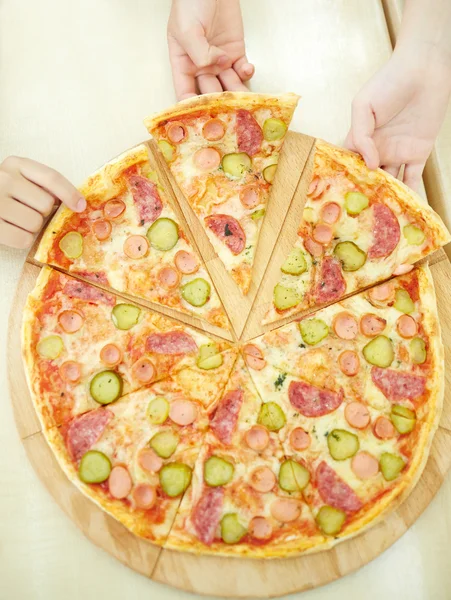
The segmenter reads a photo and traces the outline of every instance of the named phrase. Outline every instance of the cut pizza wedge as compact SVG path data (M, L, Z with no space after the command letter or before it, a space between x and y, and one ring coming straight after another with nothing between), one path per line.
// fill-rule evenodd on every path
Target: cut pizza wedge
M244 294L248 292L251 281L254 258L263 217L276 171L279 154L298 99L295 93L275 96L241 92L225 92L204 95L182 101L170 109L146 119L144 124L155 139L176 181L204 228L215 251L228 271Z
M303 499L301 487L294 489L291 483L293 479L292 463L285 460L280 441L262 416L262 402L241 357L237 363L222 397L210 412L210 426L194 469L192 486L185 494L165 547L194 552L265 557L284 556L290 553L306 551L324 542L324 536L320 533L308 508Z
M80 188L87 201L87 209L82 213L74 213L62 205L46 229L35 257L40 262L53 265L98 284L196 317L222 328L229 329L227 317L202 259L190 242L172 206L167 191L162 188L157 173L151 168L147 147L141 144L108 163L90 177Z
M107 406L98 406L65 422L63 426L48 429L44 433L66 475L75 483L80 490L133 532L160 545L165 541L182 497L190 485L193 467L209 423L206 407L218 401L222 394L235 359L222 368L223 376L217 377L215 390L209 385L200 386L200 373L194 383L191 378L181 381L177 379L177 374L125 395ZM205 381L209 380L208 370L203 370Z
M273 322L315 306L323 305L338 301L344 296L395 275L407 272L414 263L450 241L451 237L438 215L416 194L401 182L382 170L370 171L359 156L346 150L332 146L320 140L316 140L314 149L313 174L294 246L280 268L280 278L274 288L272 305L265 317L264 323Z
M228 343L215 341L201 332L146 309L132 304L115 295L47 267L40 274L35 288L28 298L24 313L23 328L23 354L30 388L35 406L44 429L61 424L88 410L114 402L123 395L189 367L204 374L209 381L216 373L219 381L227 379L235 357Z
M264 401L287 457L301 463L309 472L310 480L303 492L320 528L326 535L344 537L359 531L408 494L420 476L440 417L444 386L443 353L432 278L427 267L420 267L389 282L324 309L263 336L243 350L257 389Z

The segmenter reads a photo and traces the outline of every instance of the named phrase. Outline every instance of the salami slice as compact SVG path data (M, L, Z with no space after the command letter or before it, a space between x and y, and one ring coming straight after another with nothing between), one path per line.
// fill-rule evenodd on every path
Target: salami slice
M223 214L215 214L205 218L206 224L209 228L229 249L234 255L238 255L244 250L246 242L246 236L239 222L233 217Z
M259 152L263 138L263 133L259 125L250 112L240 108L237 112L236 123L237 142L240 152L244 152L251 156L253 156Z
M398 220L392 210L384 204L380 203L374 203L371 208L373 212L373 232L374 240L372 245L369 249L367 254L369 258L381 258L389 256L394 250L398 244L400 239L400 228Z
M225 444L231 444L232 440L232 436L236 427L239 414L244 398L244 393L240 388L229 392L223 397L216 410L211 420L210 427L213 432L220 441Z
M330 257L325 257L321 263L319 281L316 288L315 296L318 302L323 303L331 302L338 299L343 296L346 290L346 284L342 272L340 263L337 259Z
M356 512L362 508L363 503L350 486L344 482L326 462L322 461L319 465L316 471L316 480L319 493L324 502L331 506L349 513Z
M88 280L98 284L108 286L109 282L106 273L103 271L92 272L84 270L71 271L72 274L75 274Z
M153 182L146 178L138 175L134 175L129 178L129 182L135 204L137 208L140 220L147 224L154 222L160 215L163 209L163 204L159 195L157 187Z
M70 456L74 461L78 461L97 441L101 436L106 426L112 417L112 413L106 409L102 408L85 413L77 417L73 420L68 428L66 436L66 443Z
M375 384L390 401L397 401L405 399L414 400L419 398L424 394L426 385L426 378L422 376L400 372L392 369L388 369L377 367L373 367L371 373L372 380Z
M115 306L116 300L114 296L100 289L93 287L89 284L74 280L68 280L64 286L63 291L66 295L72 298L77 298L95 304L106 304L111 306Z
M193 338L187 333L179 331L172 332L151 334L146 341L146 351L158 354L166 354L173 355L193 353L197 351L197 346Z
M191 519L198 537L204 544L209 545L213 542L215 535L217 529L220 521L224 496L224 489L221 487L213 487L205 489L200 499L194 508L191 515Z
M325 415L337 409L341 404L343 400L343 392L341 389L339 393L333 391L317 387L302 381L292 381L289 386L288 394L290 402L294 408L300 412L303 416L310 417L316 417Z

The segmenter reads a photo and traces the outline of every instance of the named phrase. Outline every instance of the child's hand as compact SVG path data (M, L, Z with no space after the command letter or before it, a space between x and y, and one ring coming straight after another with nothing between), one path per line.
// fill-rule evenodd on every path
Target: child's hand
M244 34L239 0L173 0L168 25L168 44L175 91L178 101L196 95L196 82L200 93L220 92L224 90L239 91L248 89L242 84L253 76L254 68L248 61L245 54Z
M26 248L32 245L34 234L42 228L44 221L44 217L50 214L54 205L55 201L61 201L72 210L76 212L82 212L86 207L86 201L72 184L56 171L46 166L27 158L8 157L0 165L0 243L17 248Z

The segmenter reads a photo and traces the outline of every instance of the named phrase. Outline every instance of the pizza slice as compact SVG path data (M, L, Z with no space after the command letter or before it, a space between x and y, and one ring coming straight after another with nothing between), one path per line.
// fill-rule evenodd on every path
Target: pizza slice
M228 343L216 341L194 329L135 305L101 289L45 266L40 273L35 288L28 298L24 314L22 338L22 347L28 380L34 403L44 429L61 424L77 415L104 404L115 402L120 396L190 367L197 372L208 374L209 381L214 375L225 381L232 367L235 357Z
M250 287L252 267L263 217L276 171L279 154L298 99L293 93L277 96L238 92L223 92L188 99L163 112L146 119L144 123L156 141L176 181L204 228L215 251L243 293L247 293Z
M414 263L450 241L450 236L440 218L420 197L398 180L382 170L370 171L358 155L316 139L314 150L313 173L295 245L280 268L280 279L274 288L272 305L265 317L264 323L273 322L309 308L336 302L346 295L398 274L406 273Z
M80 188L87 201L87 209L82 213L74 213L62 205L44 233L35 258L41 262L53 265L105 287L109 287L198 318L225 329L230 328L227 317L202 259L190 242L172 206L167 191L162 188L156 172L152 170L146 146L140 145L119 156L92 175Z
M302 491L323 533L340 538L357 532L407 495L421 475L440 416L444 389L443 353L432 280L427 267L422 267L316 313L262 337L244 351L257 390L265 401L266 413L270 415L273 431L277 431L287 459L293 459L308 471L309 479Z
M275 433L266 425L262 410L263 405L241 357L237 363L222 397L210 413L210 426L194 468L192 485L185 495L166 543L164 547L194 552L265 557L283 556L291 552L300 552L313 548L324 541L304 500L300 490L293 487L293 461L285 461L281 445Z

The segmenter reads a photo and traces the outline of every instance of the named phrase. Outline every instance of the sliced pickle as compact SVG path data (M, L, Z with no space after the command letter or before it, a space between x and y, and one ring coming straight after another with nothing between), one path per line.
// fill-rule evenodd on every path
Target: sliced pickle
M314 318L312 319L306 319L299 322L299 329L303 340L306 344L311 345L315 345L324 339L328 335L329 331L329 327L323 320Z
M412 300L408 292L404 289L397 289L395 293L395 300L394 307L401 312L408 314L414 312L415 308L415 304Z
M270 141L274 141L282 139L286 133L287 129L287 125L281 120L276 118L269 118L264 121L263 126L263 133L265 140Z
M425 362L427 357L426 345L423 339L417 337L411 340L409 346L410 355L413 363L417 364L421 364Z
M237 513L230 513L225 515L222 519L220 524L221 528L221 537L224 542L228 544L234 544L239 542L244 536L247 532L247 530L239 521Z
M91 381L90 386L90 393L93 399L100 404L109 404L117 400L122 395L123 382L121 376L116 372L109 370L105 370L95 375Z
M86 483L101 483L109 477L111 470L111 463L107 456L100 451L90 450L83 455L80 462L78 473L80 480Z
M159 472L159 476L160 484L164 492L170 497L176 497L184 493L191 481L192 475L192 470L187 464L175 462L164 465Z
M174 157L175 147L165 140L161 140L158 142L158 146L164 157L167 162L171 162L172 161Z
M261 218L265 215L265 209L258 209L251 214L251 219L255 221L260 219Z
M240 178L247 172L251 170L252 165L252 161L249 155L243 152L241 153L232 153L224 155L222 159L222 167L225 173L233 177Z
M344 271L355 271L361 268L365 264L367 256L365 252L352 242L348 241L337 243L334 249L334 254L341 263Z
M400 434L405 434L410 433L414 429L416 422L416 416L415 411L409 409L401 405L394 405L392 408L390 417L392 422L396 429Z
M327 437L328 448L333 459L341 461L351 457L355 455L359 449L360 446L358 436L348 431L340 429L333 429Z
M63 341L61 337L57 335L50 335L40 340L37 345L37 351L40 356L47 359L54 360L60 355L64 348Z
M272 183L274 179L277 169L277 163L276 163L266 167L263 171L263 176L265 180L269 183Z
M307 270L307 263L305 259L305 256L301 248L293 248L285 261L281 267L281 272L292 275L300 275Z
M289 287L279 284L277 284L274 289L273 295L273 299L275 307L280 310L286 310L295 306L302 300L302 295L297 289Z
M165 422L168 417L169 413L170 407L169 403L167 399L163 397L156 397L149 402L146 413L151 423L156 424L161 424Z
M401 456L386 452L381 455L379 463L380 469L382 474L386 481L391 481L396 479L405 466L405 463Z
M147 232L146 237L153 248L162 251L169 251L177 244L179 237L178 225L171 219L163 217L156 220L150 227Z
M165 430L158 433L153 436L149 442L150 447L155 451L158 456L165 459L169 458L175 451L179 442L179 437L173 431L169 430Z
M197 359L196 363L198 367L205 370L209 370L220 367L223 363L223 356L218 351L217 346L214 342L209 344L205 344L200 346L199 351L199 355Z
M83 239L80 233L75 231L71 231L62 238L59 243L59 247L67 258L74 259L78 258L82 255L83 251Z
M212 456L204 463L204 479L207 484L212 487L222 486L230 482L234 473L234 468L233 464L217 456Z
M181 289L181 293L184 300L193 306L198 307L204 306L210 298L211 292L211 287L208 281L202 278L197 278L183 285Z
M348 214L353 215L357 215L361 213L364 209L368 207L369 203L368 197L362 193L358 192L348 192L345 196L345 208Z
M393 344L387 336L379 335L363 347L363 354L368 363L384 368L389 367L393 361L394 355Z
M306 468L295 460L285 460L281 465L279 473L279 485L282 490L289 492L301 491L306 487L310 480L310 474L307 468Z
M414 225L408 225L403 228L403 234L407 241L409 245L418 245L418 246L423 244L425 240L425 235L423 231L418 227Z
M279 405L273 402L267 402L262 404L259 413L257 420L258 424L262 425L270 431L278 431L285 425L286 421L286 417L283 411Z
M112 311L112 320L116 328L123 330L128 330L138 323L139 318L141 311L141 309L133 305L124 303L120 303L115 306Z
M346 519L346 513L339 509L326 505L325 504L319 511L316 517L316 522L324 534L329 535L337 535L340 531Z

